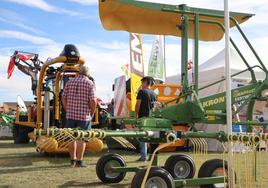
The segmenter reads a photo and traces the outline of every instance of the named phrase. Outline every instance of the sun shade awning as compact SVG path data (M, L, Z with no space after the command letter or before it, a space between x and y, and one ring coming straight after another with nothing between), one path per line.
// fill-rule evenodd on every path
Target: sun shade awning
M135 33L137 33L164 35L181 36L181 33L177 26L181 24L181 19L182 13L186 14L190 17L189 28L189 38L194 38L194 25L193 20L195 14L199 14L199 20L216 21L224 25L224 11L204 9L189 7L185 5L171 5L129 0L99 0L99 12L101 21L104 28L108 30L122 30ZM224 34L223 30L216 24L206 23L200 22L199 27L199 40L206 41L216 41L221 39ZM230 16L234 17L239 24L244 22L254 15L253 14L230 12ZM231 20L230 27L234 27L234 23ZM207 16L207 14L212 14L217 16Z

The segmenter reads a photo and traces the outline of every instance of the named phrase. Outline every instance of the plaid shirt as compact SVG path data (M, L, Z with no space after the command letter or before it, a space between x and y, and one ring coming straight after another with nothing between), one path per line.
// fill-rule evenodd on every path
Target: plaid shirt
M63 96L67 99L66 119L72 120L89 121L92 119L90 112L91 112L89 106L90 100L94 100L95 98L95 88L93 82L83 75L80 75L68 81L65 87L63 92Z

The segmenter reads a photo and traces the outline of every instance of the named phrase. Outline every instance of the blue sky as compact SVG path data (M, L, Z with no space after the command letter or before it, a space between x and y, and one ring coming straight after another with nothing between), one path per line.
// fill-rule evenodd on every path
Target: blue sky
M111 90L113 81L118 76L122 74L120 67L129 62L129 49L128 38L129 36L127 32L105 31L101 25L98 15L98 7L97 0L0 0L0 103L4 101L15 101L17 95L21 95L25 100L31 100L33 99L30 89L30 78L22 74L16 69L13 76L8 81L6 78L6 70L8 65L9 57L15 50L19 50L39 53L40 59L44 61L49 57L55 57L59 54L66 43L75 43L80 50L81 55L85 57L94 77L96 78L98 96L106 100L110 99L113 94ZM254 13L257 15L242 26L243 28L261 56L267 63L266 53L268 38L267 34L268 26L267 20L268 18L268 0L257 1L245 0L236 0L236 2L230 1L231 10ZM167 74L172 75L178 73L180 66L180 48L179 39L174 37L168 37L166 49L167 53ZM176 4L186 3L191 6L210 8L223 9L223 0L151 0L153 2L171 3ZM201 43L201 51L200 60L203 62L222 50L224 44L222 40L218 44L205 43ZM152 42L155 36L143 35L145 67L149 59ZM240 41L239 37L234 33L233 35L236 40ZM246 44L242 44L243 49Z

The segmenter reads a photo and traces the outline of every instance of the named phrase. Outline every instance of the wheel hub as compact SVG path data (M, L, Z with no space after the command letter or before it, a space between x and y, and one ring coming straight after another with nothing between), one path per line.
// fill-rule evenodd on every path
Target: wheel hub
M182 179L186 178L189 174L190 173L190 169L191 169L189 164L185 161L178 161L175 165L174 169L174 173L176 176L177 177Z
M160 177L152 177L148 179L145 185L145 188L168 188L167 183L166 184L165 180Z
M120 165L120 163L116 161L110 161L106 163L104 167L105 176L108 178L115 178L121 173L115 172L114 172L112 168L115 167L119 167Z

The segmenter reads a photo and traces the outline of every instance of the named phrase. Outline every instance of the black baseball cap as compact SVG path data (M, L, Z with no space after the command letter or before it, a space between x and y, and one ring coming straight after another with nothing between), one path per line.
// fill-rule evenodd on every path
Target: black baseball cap
M141 81L142 82L146 81L148 84L149 85L151 86L154 82L154 78L149 76L146 76L142 78Z

